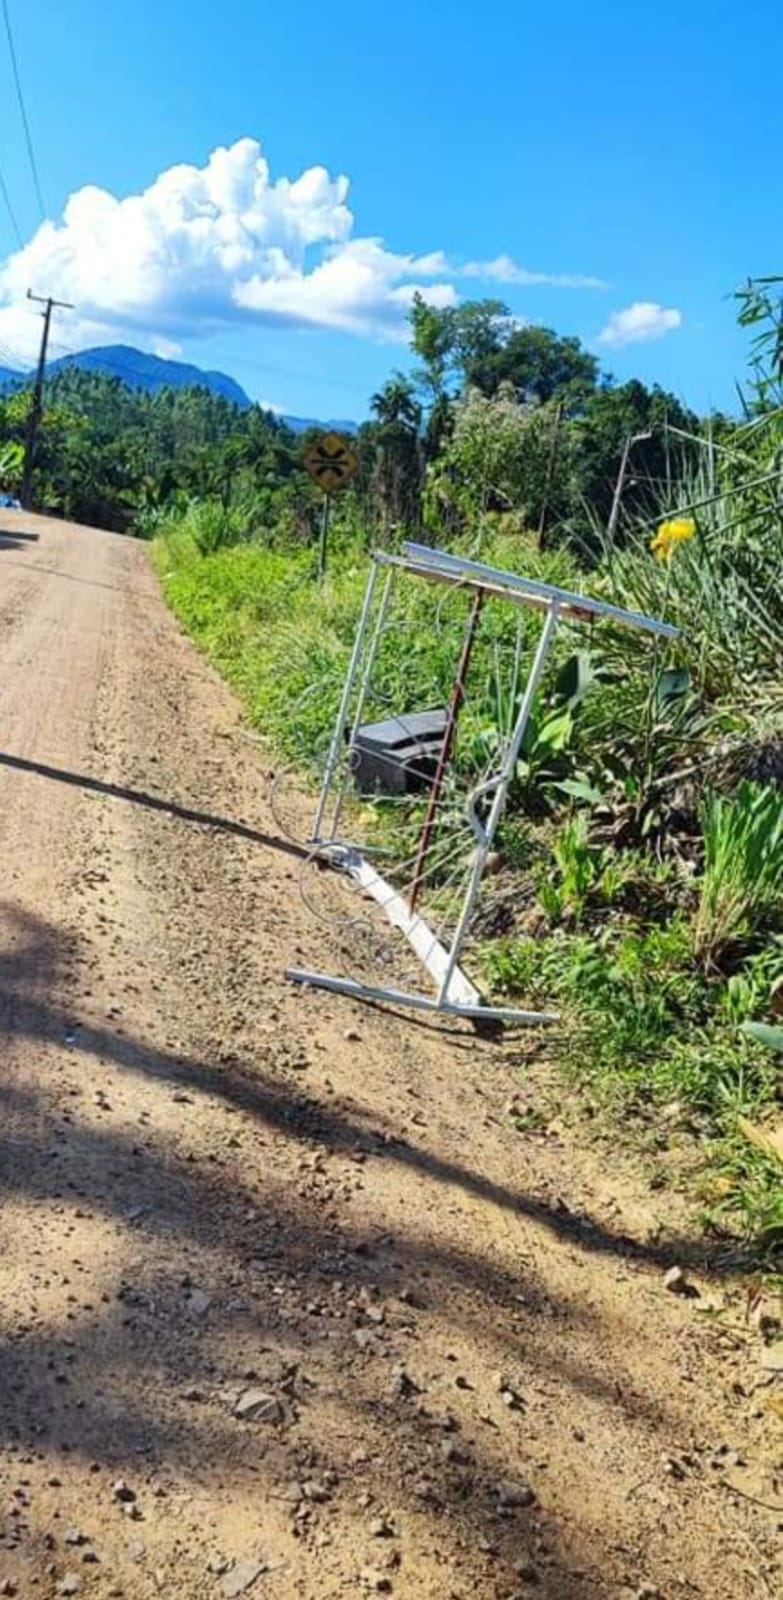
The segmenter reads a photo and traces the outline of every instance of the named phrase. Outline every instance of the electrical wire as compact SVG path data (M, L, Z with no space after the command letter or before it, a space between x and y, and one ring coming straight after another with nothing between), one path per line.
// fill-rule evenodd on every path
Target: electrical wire
M46 220L46 207L43 195L33 143L30 125L22 87L9 9L8 0L2 0L2 9L17 96L25 137L32 176L42 220Z
M21 250L24 246L24 242L13 207L11 201L7 185L1 167L0 170L0 190L16 239L18 245Z
M18 374L20 379L30 376L30 370L24 359L7 345L0 340L0 360L12 370Z

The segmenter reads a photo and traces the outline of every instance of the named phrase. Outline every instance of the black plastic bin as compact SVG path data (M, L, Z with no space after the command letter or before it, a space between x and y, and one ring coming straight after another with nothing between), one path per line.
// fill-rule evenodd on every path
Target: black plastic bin
M357 731L351 752L354 782L360 793L382 792L399 795L427 789L433 779L447 721L447 710L433 709L428 711L401 715L378 722L362 725Z

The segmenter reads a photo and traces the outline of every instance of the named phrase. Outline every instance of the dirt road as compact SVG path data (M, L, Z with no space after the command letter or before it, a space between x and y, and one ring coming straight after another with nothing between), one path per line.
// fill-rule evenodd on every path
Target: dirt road
M277 833L267 805L268 769L241 733L238 709L165 612L142 545L94 531L6 513L0 540L0 841L4 871L0 925L0 1594L307 1600L388 1592L405 1600L466 1600L534 1594L542 1600L630 1600L634 1596L756 1600L776 1593L775 1541L782 1514L733 1492L743 1465L781 1453L750 1329L704 1315L705 1280L701 1302L667 1293L662 1276L685 1247L665 1240L667 1201L558 1129L516 1133L506 1112L511 1095L527 1091L510 1049L287 988L280 974L288 961L330 965L329 930L310 920L296 891L300 863Z

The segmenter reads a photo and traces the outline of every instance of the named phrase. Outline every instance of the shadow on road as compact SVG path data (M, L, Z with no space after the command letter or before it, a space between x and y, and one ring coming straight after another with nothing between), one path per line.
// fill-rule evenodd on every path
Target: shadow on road
M15 562L11 561L3 564L5 568L12 567L16 569L57 578L60 581L130 596L133 591L129 588L67 572L44 565L37 561L31 563ZM2 541L4 536L0 533L0 548L11 548L9 544L3 545Z
M216 816L149 793L34 761L5 752L0 752L0 765L16 771L33 775L98 794L123 800L170 816L175 819L246 839L302 860L308 859L309 851L282 836L273 836L239 821Z
M36 533L0 529L0 550L14 550L23 549L27 543L36 543L40 536Z
M156 1047L106 1027L78 1023L39 991L56 964L59 934L9 903L0 902L0 915L26 930L23 945L0 957L0 1039L14 1035L39 1040L69 1041L72 1052L111 1062L124 1071L171 1084L173 1089L212 1099L252 1117L257 1127L279 1131L308 1147L327 1145L333 1152L372 1154L387 1164L406 1167L541 1226L556 1237L577 1244L588 1254L611 1255L663 1269L688 1263L722 1276L737 1277L758 1269L758 1262L720 1253L714 1241L675 1236L658 1242L611 1230L586 1213L505 1186L462 1163L449 1160L378 1125L372 1116L340 1109L228 1052L220 1062L202 1060ZM36 976L36 995L24 994L24 974L34 969ZM37 951L31 966L29 944ZM74 953L62 951L67 963Z
M130 1267L106 1273L68 1247L53 1268L67 1274L67 1306L61 1326L38 1314L37 1286L51 1269L39 1250L32 1253L12 1311L0 1324L0 1447L89 1463L99 1496L107 1496L112 1475L134 1459L137 1482L166 1471L220 1489L253 1473L254 1496L278 1496L284 1451L289 1477L336 1471L335 1499L355 1522L356 1448L362 1446L361 1486L384 1505L393 1481L397 1510L443 1551L444 1577L455 1560L487 1596L514 1594L520 1563L534 1570L539 1600L612 1600L617 1590L603 1570L606 1551L584 1547L585 1530L537 1500L504 1508L497 1489L531 1453L526 1402L507 1412L484 1362L466 1376L450 1354L433 1356L450 1326L466 1335L465 1351L493 1348L498 1367L511 1362L563 1391L569 1416L599 1407L613 1419L614 1434L640 1435L653 1461L669 1428L668 1401L635 1385L619 1348L606 1365L588 1357L589 1335L599 1333L600 1315L576 1296L562 1301L526 1257L505 1266L478 1236L474 1248L420 1234L401 1217L396 1232L371 1234L331 1201L333 1185L364 1179L365 1162L404 1163L439 1185L454 1185L543 1223L591 1248L638 1249L595 1228L586 1240L566 1217L379 1130L237 1060L218 1065L163 1051L104 1029L81 1026L52 1000L80 958L80 941L5 904L0 965L0 1192L14 1226L35 1229L35 1216L104 1217L117 1226ZM285 1403L289 1416L273 1447L259 1449L259 1430L234 1420L231 1400L257 1364L277 1352L286 1356ZM179 1103L176 1129L123 1125L122 1095L131 1074L169 1084ZM11 1065L4 1045L22 1038L46 1048L44 1075L33 1086ZM318 1582L320 1517L315 1506L309 1523L300 1524L297 1566L303 1581ZM213 1100L214 1116L201 1130L198 1154L187 1121L201 1094ZM118 1069L97 1112L89 1061ZM205 1315L188 1314L191 1283L210 1296ZM462 1425L456 1418L455 1388L475 1392ZM7 1537L22 1544L24 1525L17 1517ZM291 1160L290 1142L304 1151L305 1165ZM226 1127L225 1112L245 1111Z
M406 1168L430 1182L430 1206L449 1208L455 1188L548 1230L586 1257L598 1251L658 1267L696 1257L688 1241L650 1245L504 1185L394 1133L372 1109L333 1105L225 1050L218 1059L201 1059L82 1022L60 1002L84 953L80 938L0 902L0 1200L11 1225L40 1247L35 1218L106 1219L123 1250L109 1270L70 1248L52 1265L39 1248L26 1256L13 1305L0 1320L0 1448L89 1462L100 1495L134 1457L139 1480L169 1471L205 1492L251 1481L260 1500L280 1498L281 1478L337 1472L331 1505L300 1525L296 1570L308 1593L320 1592L318 1535L339 1505L355 1522L356 1446L362 1488L385 1505L392 1481L398 1512L443 1552L445 1584L451 1562L464 1563L457 1595L516 1596L521 1568L534 1572L538 1600L616 1600L619 1526L590 1532L590 1514L561 1519L547 1495L545 1460L535 1474L539 1498L512 1510L498 1501L498 1484L552 1449L550 1419L522 1394L517 1414L503 1409L491 1367L524 1373L565 1418L554 1448L571 1451L577 1480L586 1473L583 1419L603 1417L615 1464L628 1448L654 1479L678 1426L675 1388L660 1392L634 1374L616 1327L578 1291L559 1295L536 1264L535 1235L520 1231L513 1255L497 1256L479 1230L473 1244L440 1237L401 1212L393 1234L334 1201L359 1181L370 1193L377 1164ZM233 1396L282 1353L287 1414L272 1446L232 1415ZM129 1121L124 1096L133 1079L164 1084L178 1107L174 1123ZM62 1323L40 1315L37 1287L55 1267L70 1287ZM30 1082L8 1045L34 1040L37 1081ZM462 1359L474 1351L475 1369L449 1366L451 1330L463 1336ZM208 1300L202 1315L191 1315L187 1298L194 1285ZM687 1515L706 1510L694 1481ZM8 1537L21 1543L25 1525L17 1518ZM454 1388L473 1393L470 1405L456 1404ZM211 1116L192 1123L202 1097ZM638 1533L639 1506L627 1513Z

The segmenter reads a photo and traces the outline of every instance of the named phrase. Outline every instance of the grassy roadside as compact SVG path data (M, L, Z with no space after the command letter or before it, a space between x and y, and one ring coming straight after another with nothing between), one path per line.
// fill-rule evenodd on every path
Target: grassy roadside
M747 1021L775 1021L775 992L783 974L783 831L781 791L761 781L770 743L747 709L688 680L684 652L661 660L611 637L588 661L561 660L501 838L501 868L491 891L503 914L479 930L483 967L496 993L558 1003L564 1017L559 1063L570 1081L660 1157L660 1186L677 1180L678 1141L700 1173L693 1194L711 1231L748 1242L771 1264L783 1238L783 1166L747 1138L742 1125L779 1126L782 1057L742 1030ZM202 556L185 533L174 532L155 542L154 558L167 600L181 622L240 696L250 723L289 759L307 765L321 751L334 715L364 583L366 559L358 549L342 551L323 591L314 583L311 552L284 554L247 543ZM453 659L452 643L432 630L427 595L411 616L405 650L383 664L391 697L439 686ZM543 559L526 549L526 566L539 559L539 576L583 584L563 552ZM704 780L730 772L720 816ZM512 554L501 540L489 557L511 566ZM683 766L696 769L689 779L669 785ZM766 807L753 832L753 807Z

